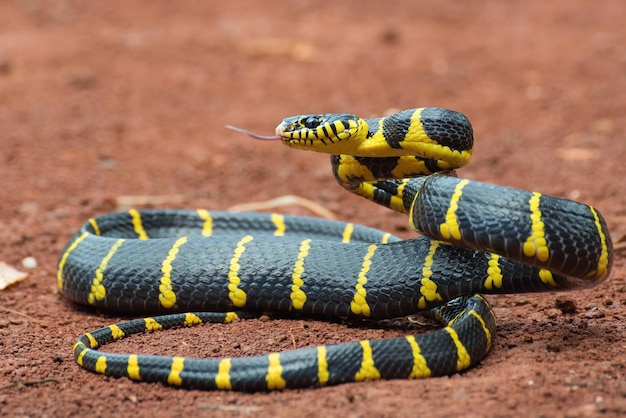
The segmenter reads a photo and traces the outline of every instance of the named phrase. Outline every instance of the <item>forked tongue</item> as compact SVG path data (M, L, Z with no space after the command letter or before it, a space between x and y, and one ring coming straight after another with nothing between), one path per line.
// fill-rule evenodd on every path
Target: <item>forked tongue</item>
M282 140L282 137L277 135L271 136L265 136L257 134L248 130L230 125L225 125L226 128L239 132L246 134L254 139L268 141L278 140Z

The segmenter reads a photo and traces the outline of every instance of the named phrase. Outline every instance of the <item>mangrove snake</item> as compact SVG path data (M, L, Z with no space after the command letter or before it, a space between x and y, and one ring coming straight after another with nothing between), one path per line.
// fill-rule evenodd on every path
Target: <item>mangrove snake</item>
M470 121L457 112L435 108L406 110L383 118L364 119L344 113L288 117L277 128L276 136L264 137L245 131L257 139L281 140L290 147L330 153L337 182L350 191L408 215L412 227L424 236L405 241L383 232L349 223L277 214L168 210L151 210L106 214L90 220L75 234L61 254L57 276L60 292L72 301L117 312L162 315L113 325L80 336L73 349L76 361L84 368L103 374L203 389L260 390L321 386L370 379L416 378L451 374L468 368L484 357L492 345L495 329L494 313L480 294L556 291L594 286L606 279L611 269L612 245L604 220L594 207L546 195L459 179L450 171L467 163L474 145ZM438 331L415 336L312 347L248 357L207 359L104 353L98 347L132 334L208 322L227 322L259 312L282 312L316 316L375 319L401 317L427 310L445 325Z

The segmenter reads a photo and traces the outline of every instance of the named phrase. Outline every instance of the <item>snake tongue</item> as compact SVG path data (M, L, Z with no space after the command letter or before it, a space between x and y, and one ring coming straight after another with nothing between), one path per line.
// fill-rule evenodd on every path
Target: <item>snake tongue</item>
M230 125L225 125L226 128L239 132L246 134L249 136L254 139L268 141L278 140L282 140L283 138L282 137L277 135L273 136L265 136L257 134L248 130Z

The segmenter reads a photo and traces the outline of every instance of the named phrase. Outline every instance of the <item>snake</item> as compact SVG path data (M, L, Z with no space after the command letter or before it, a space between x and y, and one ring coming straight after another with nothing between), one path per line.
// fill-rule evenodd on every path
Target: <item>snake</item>
M257 140L277 141L291 148L330 154L333 175L346 190L407 215L411 227L420 234L405 240L383 231L349 222L274 213L168 209L136 209L102 214L88 220L71 238L59 256L57 284L61 294L76 303L125 315L146 316L83 333L73 347L74 358L82 368L101 374L194 389L256 391L319 387L366 380L423 378L449 375L467 370L482 360L492 347L496 331L495 313L483 295L557 291L590 288L607 280L612 266L612 244L605 220L593 206L545 194L458 178L455 170L468 163L473 151L473 130L468 118L459 112L438 108L417 108L373 119L338 113L302 115L285 118L270 137L239 129ZM270 312L289 316L356 321L375 321L424 313L441 322L441 329L415 335L320 345L249 356L213 358L111 353L100 347L130 335L206 323L224 323L236 330L238 321Z

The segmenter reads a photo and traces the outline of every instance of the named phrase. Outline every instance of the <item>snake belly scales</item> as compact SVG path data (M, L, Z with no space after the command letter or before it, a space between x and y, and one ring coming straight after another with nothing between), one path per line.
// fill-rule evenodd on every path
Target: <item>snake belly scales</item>
M275 136L263 137L247 132L257 139L278 140L290 147L330 153L333 172L340 185L354 193L408 215L411 227L423 235L405 241L384 232L351 223L267 213L241 213L177 210L136 210L106 214L89 220L71 239L60 255L57 278L59 292L74 302L125 314L158 315L106 327L81 335L72 349L77 363L88 370L107 375L193 388L253 391L314 387L364 380L418 378L453 374L478 363L490 350L495 332L494 312L481 294L557 291L595 286L609 277L612 261L612 244L604 219L593 207L557 197L457 178L453 170L468 163L473 147L473 130L467 118L458 112L437 108L422 108L403 111L386 117L365 119L346 114L323 114L289 117L278 125ZM101 346L132 334L212 322L227 323L264 312L279 312L321 317L379 319L408 316L425 310L442 323L442 329L414 336L317 346L247 357L205 359L134 354L109 353L98 350Z

